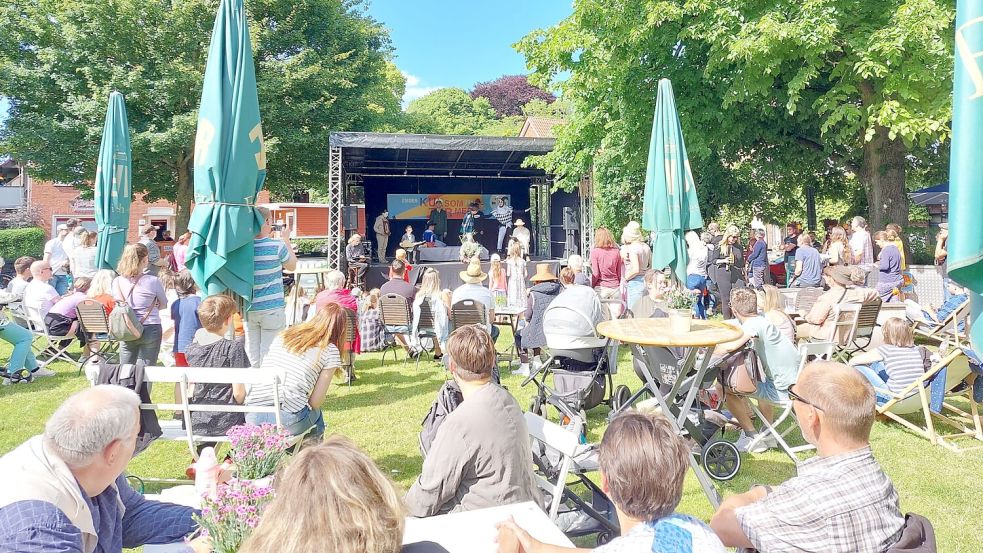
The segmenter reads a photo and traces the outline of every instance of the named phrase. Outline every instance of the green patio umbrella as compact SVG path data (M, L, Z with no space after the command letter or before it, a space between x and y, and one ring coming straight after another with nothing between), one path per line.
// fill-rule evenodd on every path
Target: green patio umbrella
M266 177L266 160L257 93L254 64L246 15L242 0L221 0L213 29L204 79L195 144L194 169L194 207L189 224L190 239L186 264L201 290L210 295L229 290L242 298L246 305L251 301L253 286L253 238L260 230L263 222L254 204Z
M686 283L686 267L688 259L684 235L687 230L702 228L703 224L693 178L687 156L681 127L676 109L671 82L667 79L660 79L647 165L642 220L643 228L656 232L652 255L652 267L670 267L681 282Z
M110 94L97 164L94 191L94 209L98 235L96 264L101 269L115 270L127 240L127 235L132 194L131 177L131 148L124 97L121 93L114 91Z
M983 47L983 0L960 0L957 4L955 61L949 199L950 236L947 244L949 277L970 289L972 319L971 338L975 352L983 352L983 258L983 235L979 219L983 206L983 161L979 155L983 144L983 67L978 63Z

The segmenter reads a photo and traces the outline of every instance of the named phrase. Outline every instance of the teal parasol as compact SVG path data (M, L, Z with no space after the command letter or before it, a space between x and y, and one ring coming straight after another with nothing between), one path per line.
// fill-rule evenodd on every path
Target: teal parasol
M98 235L96 265L100 269L115 270L127 241L127 235L132 195L131 170L131 148L124 97L121 93L114 91L110 93L97 165L94 189L94 209Z

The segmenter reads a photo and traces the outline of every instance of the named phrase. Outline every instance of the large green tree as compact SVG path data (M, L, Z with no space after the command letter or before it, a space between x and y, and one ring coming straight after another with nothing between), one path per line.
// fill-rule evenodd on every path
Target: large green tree
M0 150L31 163L35 177L82 185L93 178L108 93L115 89L125 94L132 135L134 190L147 192L150 199L176 199L178 229L186 228L192 196L194 137L207 48L218 0L7 0L0 5L0 94L11 99L10 115L0 133ZM365 15L362 0L247 0L261 109L268 152L268 186L274 194L288 195L293 191L325 186L328 133L333 130L373 130L397 121L404 80L389 61L391 47L386 29Z
M922 155L948 139L952 66L953 6L952 0L619 0L576 0L573 14L552 28L531 33L516 45L534 71L533 83L559 88L575 109L569 125L559 128L557 148L539 163L559 176L559 185L574 185L592 166L599 191L602 220L612 225L637 216L658 78L671 78L705 212L712 218L721 205L740 203L759 206L773 201L762 196L798 192L808 185L844 199L862 186L873 225L908 222L905 177L912 164L946 164L946 160Z
M408 125L413 132L459 135L477 135L481 129L493 123L496 118L495 110L486 98L472 98L467 92L459 88L448 87L438 89L412 101L406 108Z

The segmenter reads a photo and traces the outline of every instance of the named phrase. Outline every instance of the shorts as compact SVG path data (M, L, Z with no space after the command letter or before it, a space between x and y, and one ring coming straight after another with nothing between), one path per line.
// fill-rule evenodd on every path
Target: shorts
M386 325L385 328L386 332L393 334L410 334L410 327L403 325L398 326L394 325Z
M762 382L758 382L755 392L746 397L767 401L775 404L788 402L790 400L788 395L787 390L778 390L775 386L774 381L767 380Z

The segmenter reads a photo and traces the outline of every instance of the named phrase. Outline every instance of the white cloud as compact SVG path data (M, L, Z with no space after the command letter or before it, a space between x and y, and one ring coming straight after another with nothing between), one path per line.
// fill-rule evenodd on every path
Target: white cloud
M402 106L405 109L411 101L426 95L442 87L436 86L421 86L423 83L422 79L405 71L401 71L406 80L406 87L404 95L402 99Z

